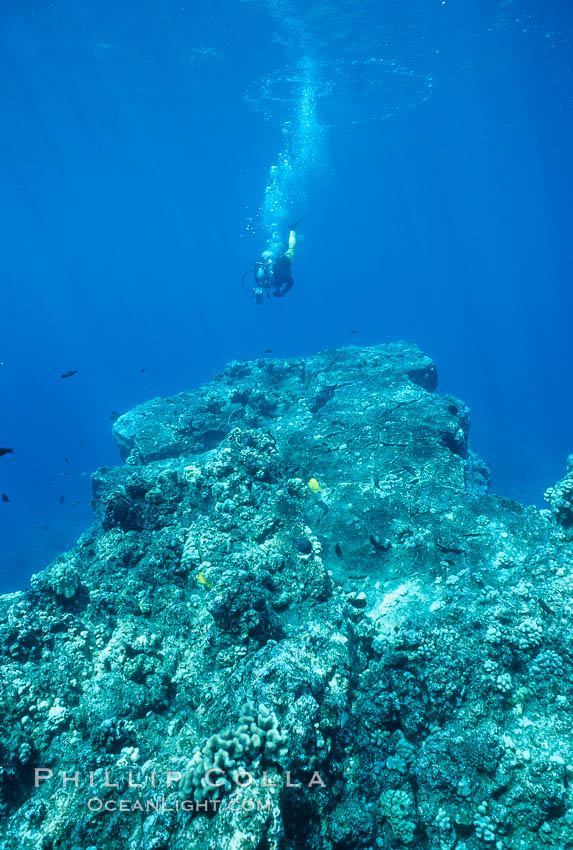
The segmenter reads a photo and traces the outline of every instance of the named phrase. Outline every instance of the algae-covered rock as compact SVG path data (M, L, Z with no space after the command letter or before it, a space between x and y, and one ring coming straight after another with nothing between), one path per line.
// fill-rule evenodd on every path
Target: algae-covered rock
M554 486L546 491L545 497L550 506L552 514L556 523L562 530L564 535L573 536L573 454L567 458L567 469L565 477Z
M94 526L75 547L33 578L30 590L0 598L0 692L3 734L0 743L0 847L46 850L248 850L332 850L415 847L419 850L507 850L573 846L571 799L573 774L572 577L573 556L571 463L564 479L547 493L550 510L542 511L487 494L489 470L470 447L470 411L459 399L438 394L436 366L412 344L395 344L323 352L306 358L232 363L207 386L166 399L155 399L118 418L112 429L125 464L93 473Z

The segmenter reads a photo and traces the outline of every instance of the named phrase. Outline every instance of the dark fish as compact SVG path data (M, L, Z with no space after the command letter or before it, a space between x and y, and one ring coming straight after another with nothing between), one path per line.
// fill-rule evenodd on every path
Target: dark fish
M272 353L273 351L273 350L269 348L270 349L265 349L263 353L268 354Z
M335 548L335 552L338 557L342 557L342 551L341 547L339 543L336 543Z
M355 329L352 329L348 332L351 334L356 334L359 332Z
M76 374L77 374L78 370L68 370L61 374L60 378L65 379L71 377Z
M110 421L114 422L119 418L121 414L117 411L113 410L109 413L109 417L108 417Z
M140 371L142 374L146 372L146 367L142 367Z
M76 501L72 502L72 507L76 507L77 505L81 504L81 500L74 500Z
M66 457L65 459L64 457L64 462L66 463L70 463L70 459Z
M1 497L2 502L8 503L10 500L8 496L5 492L2 492Z
M125 495L120 495L117 501L113 506L112 513L114 519L117 523L121 523L122 521L126 520L130 511L133 506L133 501Z
M301 538L294 541L294 544L297 550L303 554L307 555L312 553L313 549L311 542L305 538Z
M42 530L46 531L49 530L49 526L47 525L46 525L42 527Z
M59 500L58 500L60 504L63 504L65 500L65 496L63 493L59 498Z
M0 457L5 455L14 453L14 450L11 448L0 448Z

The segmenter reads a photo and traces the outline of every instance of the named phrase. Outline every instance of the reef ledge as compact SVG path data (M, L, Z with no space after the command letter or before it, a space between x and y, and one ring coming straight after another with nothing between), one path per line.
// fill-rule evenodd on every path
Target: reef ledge
M470 412L462 400L438 393L434 362L409 343L328 351L302 358L232 362L205 387L138 406L115 421L112 431L125 464L93 473L94 524L73 549L33 576L30 589L0 598L0 848L44 850L335 850L414 847L418 850L513 850L573 847L573 456L565 475L546 495L549 509L540 511L488 493L489 469L469 446Z

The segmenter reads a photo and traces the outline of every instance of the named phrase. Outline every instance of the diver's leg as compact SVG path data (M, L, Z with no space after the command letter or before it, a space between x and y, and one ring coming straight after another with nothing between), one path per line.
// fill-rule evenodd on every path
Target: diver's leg
M289 235L288 249L285 254L288 258L292 261L294 257L296 246L296 233L294 229L291 229Z

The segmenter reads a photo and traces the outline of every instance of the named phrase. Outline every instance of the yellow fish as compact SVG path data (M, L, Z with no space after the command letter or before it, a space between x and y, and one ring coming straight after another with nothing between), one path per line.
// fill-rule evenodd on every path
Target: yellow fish
M308 486L311 490L314 493L318 493L322 491L322 489L317 479L313 477L308 482Z
M208 589L212 588L210 584L207 580L204 574L200 572L197 574L197 578L198 582L205 586Z

